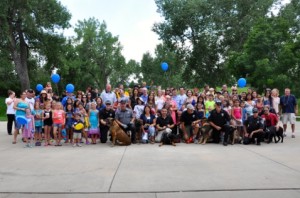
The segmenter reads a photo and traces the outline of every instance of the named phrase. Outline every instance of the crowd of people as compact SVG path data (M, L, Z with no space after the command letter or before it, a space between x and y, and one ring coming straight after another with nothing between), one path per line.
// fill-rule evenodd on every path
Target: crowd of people
M60 146L69 144L80 147L83 143L88 144L106 143L109 139L109 118L115 119L119 125L131 138L131 143L160 143L164 135L171 133L176 142L197 143L202 136L201 128L208 125L213 129L209 142L220 143L227 147L229 137L232 133L232 128L236 129L242 140L259 145L265 140L267 132L271 130L277 131L282 120L284 134L286 133L287 123L290 122L292 129L292 138L295 138L295 124L298 111L297 101L289 88L285 89L284 94L280 98L278 89L266 89L262 95L250 88L245 92L238 92L238 86L228 87L224 84L220 91L205 85L201 91L197 89L173 88L162 89L158 87L154 90L143 84L125 90L122 84L113 90L109 83L101 93L96 89L89 87L84 91L78 91L74 93L65 92L61 98L54 94L50 83L47 83L44 90L37 94L31 89L22 92L20 98L16 98L14 91L9 90L6 101L7 109L7 133L13 136L13 144L17 143L18 134L22 133L22 139L26 147L41 146ZM19 117L26 117L26 124L20 122ZM13 133L13 122L16 127Z

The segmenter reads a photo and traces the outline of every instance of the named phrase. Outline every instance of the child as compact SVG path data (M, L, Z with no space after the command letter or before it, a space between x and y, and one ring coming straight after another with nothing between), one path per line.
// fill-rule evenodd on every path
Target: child
M232 109L232 116L231 114L233 121L234 119L235 126L236 126L238 131L241 137L243 134L243 122L242 120L243 110L240 106L240 104L239 100L235 100L234 103L234 105Z
M91 104L91 108L88 114L89 116L89 121L90 125L89 134L90 136L91 134L92 144L96 144L96 140L99 135L99 127L98 129L99 121L99 112L96 108L96 106L97 106L95 102L92 102Z
M34 109L32 112L33 116L34 114L35 126L35 131L34 135L35 141L35 146L41 146L42 139L41 132L42 134L43 118L43 110L40 109L40 102L35 102Z
M75 113L75 116L73 126L73 134L74 142L73 147L78 146L78 147L82 147L82 145L80 144L82 133L82 129L85 127L80 128L79 125L80 123L83 127L83 123L81 119L81 114L79 113Z
M43 146L46 146L51 145L50 140L50 134L52 127L53 122L52 121L52 116L51 103L49 102L50 103L46 103L44 112L43 117L44 125L45 141L45 145Z
M53 118L52 116L53 122L53 130L54 138L56 142L56 145L54 146L62 146L62 144L60 142L62 138L61 131L65 124L65 112L63 111L63 107L61 103L59 102L58 101L55 105L55 109L53 111Z
M33 140L33 136L35 125L34 127L35 120L34 122L34 117L31 113L31 112L30 108L26 108L25 112L26 114L25 116L27 120L28 120L26 125L25 126L24 128L23 126L23 134L24 142L26 143L25 148L32 148L32 143L31 143Z
M85 109L84 108L83 104L81 103L79 103L78 108L78 112L82 115L81 118L82 122L83 122L85 127L82 130L83 135L86 140L86 143L87 145L91 143L88 140L88 136L87 134L89 122L88 123L88 118L87 118L88 116Z
M71 104L67 104L66 109L66 126L65 124L66 132L66 139L65 143L68 143L70 139L70 142L72 145L73 141L73 130L72 125L74 120L73 119L73 113L74 115L73 109L73 105Z

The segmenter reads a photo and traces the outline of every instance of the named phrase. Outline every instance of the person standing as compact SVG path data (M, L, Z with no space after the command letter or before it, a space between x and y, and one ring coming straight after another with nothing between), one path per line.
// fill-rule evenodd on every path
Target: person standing
M101 97L103 101L108 101L108 100L112 102L113 105L116 101L117 103L117 98L115 93L111 91L111 85L109 84L107 84L105 90L104 89L100 96Z
M15 92L11 90L9 90L8 93L8 98L6 98L5 102L7 106L7 112L6 110L7 118L7 131L8 135L12 135L12 126L15 119L15 109L12 107L14 107L14 103L16 100L15 96Z
M296 118L296 114L298 114L298 108L297 101L295 96L291 94L291 90L288 88L286 88L285 91L285 95L280 97L280 107L279 114L282 115L282 119L284 131L284 135L286 136L287 122L289 121L291 125L292 131L292 138L295 138L295 128Z

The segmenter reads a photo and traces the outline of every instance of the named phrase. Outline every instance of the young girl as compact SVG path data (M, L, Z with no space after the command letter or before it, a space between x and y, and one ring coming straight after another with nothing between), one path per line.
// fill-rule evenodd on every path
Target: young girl
M78 106L78 111L81 115L81 119L84 124L84 129L82 129L82 133L84 138L85 138L86 142L87 145L91 143L88 140L88 135L87 133L89 125L88 119L88 115L82 103L79 103Z
M53 118L52 116L53 124L53 130L54 138L56 142L56 145L54 146L62 146L61 141L62 138L61 131L65 124L65 112L63 111L63 107L61 103L59 102L58 101L55 105L55 109L53 111Z
M73 129L72 127L74 119L73 118L73 105L71 104L67 104L66 109L66 123L65 127L66 131L66 139L65 143L69 143L69 139L72 145L73 142Z
M99 127L98 129L99 121L99 112L96 108L96 103L92 102L91 104L91 108L88 114L89 116L89 121L90 125L89 134L90 135L92 140L92 144L96 144L97 137L98 137L100 133L99 132Z
M32 148L32 144L34 131L35 125L34 127L35 120L34 122L34 117L31 113L31 112L30 108L28 108L25 110L26 114L25 116L27 120L28 120L26 125L23 128L23 134L24 142L26 143L25 148Z
M241 136L242 136L243 133L242 132L243 123L242 120L243 111L241 107L240 108L240 104L239 100L235 100L234 103L234 105L232 109L232 114L231 114L233 121L234 119L235 125L236 126L237 126L238 131Z
M259 113L261 113L262 110L264 105L262 99L262 98L259 94L257 97L256 104L256 108L257 108Z
M230 102L228 100L224 100L222 104L223 106L223 110L227 111L228 115L231 116L232 112L231 114L231 109Z
M50 135L52 127L53 122L52 121L52 116L51 103L46 103L44 112L43 116L44 126L45 142L45 146L51 145L50 140Z
M34 137L36 144L35 142L35 146L41 146L42 139L42 135L43 119L43 111L44 110L40 109L40 102L35 102L34 109L32 112L33 116L34 114L35 126L35 130Z

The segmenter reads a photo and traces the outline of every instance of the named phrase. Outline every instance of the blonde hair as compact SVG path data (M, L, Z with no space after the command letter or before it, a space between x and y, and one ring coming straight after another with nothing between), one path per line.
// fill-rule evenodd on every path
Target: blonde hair
M271 93L275 93L275 96L278 97L279 95L279 90L277 88L273 88L275 89L272 89Z

